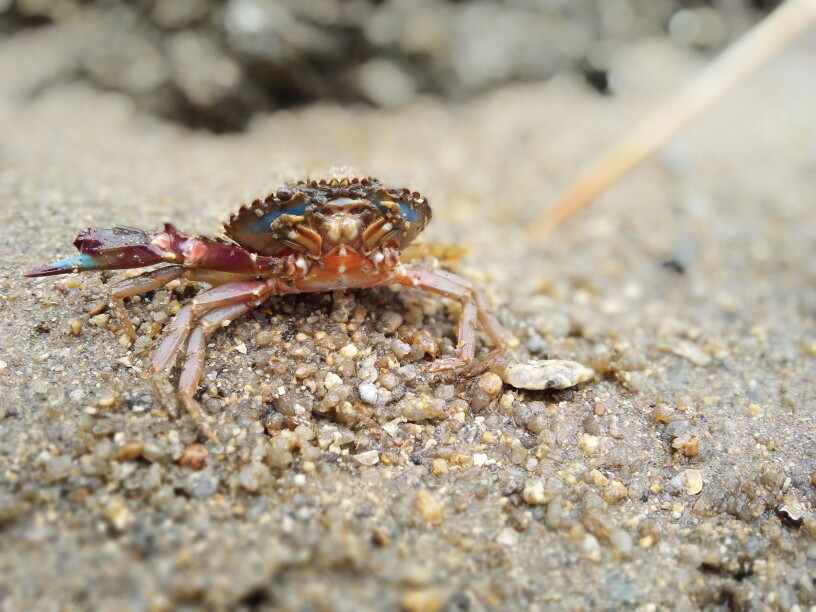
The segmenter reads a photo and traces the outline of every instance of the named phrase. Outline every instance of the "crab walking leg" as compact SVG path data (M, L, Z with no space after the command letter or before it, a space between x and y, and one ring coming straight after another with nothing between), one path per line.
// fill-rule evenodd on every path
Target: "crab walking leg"
M269 295L276 283L272 278L259 281L239 281L225 284L205 292L197 296L188 304L181 309L168 327L168 333L154 354L153 363L154 375L159 375L173 365L181 347L188 337L194 326L194 318L220 307L238 303L251 303L258 307Z
M170 265L146 272L137 276L119 281L111 285L109 289L110 302L113 312L124 328L127 335L132 339L136 339L136 332L124 307L124 298L158 289L174 280L182 277L192 281L204 282L216 286L233 281L248 279L252 276L215 271L187 269L179 265Z
M487 306L485 297L483 293L473 287L471 282L460 276L444 270L436 270L433 273L455 283L464 289L472 293L477 306L478 319L483 328L488 335L497 350L504 351L504 331L501 325L495 317L489 310Z
M202 433L211 441L218 444L218 438L209 426L199 404L194 397L200 381L204 366L207 338L218 329L227 325L232 321L256 308L258 302L254 299L244 302L215 308L198 319L197 324L190 334L186 348L186 352L179 380L178 391L183 405L194 420Z
M478 319L490 338L496 349L489 355L489 359L493 359L505 350L502 329L496 320L485 310L483 298L477 294L465 279L449 273L437 271L433 272L409 266L399 266L388 281L395 283L418 288L439 294L458 301L463 304L463 310L459 323L457 350L457 358L441 359L431 365L431 371L439 371L461 367L470 364L475 353L475 324Z

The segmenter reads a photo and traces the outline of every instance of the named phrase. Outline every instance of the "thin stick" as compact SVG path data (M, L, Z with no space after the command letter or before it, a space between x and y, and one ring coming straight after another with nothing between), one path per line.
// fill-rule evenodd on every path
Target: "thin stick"
M552 207L543 213L527 230L528 238L540 238L559 225L639 165L698 115L742 80L791 43L816 20L816 0L788 0L724 52L678 93L654 111L597 160L583 175L565 190Z

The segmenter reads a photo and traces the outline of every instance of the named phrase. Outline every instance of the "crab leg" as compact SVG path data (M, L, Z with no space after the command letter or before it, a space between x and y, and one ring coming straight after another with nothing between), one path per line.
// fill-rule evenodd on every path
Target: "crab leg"
M267 299L276 283L273 278L259 281L239 281L225 284L198 295L180 310L168 327L168 333L154 354L153 363L153 370L155 375L159 375L173 365L180 349L189 336L195 325L195 318L220 307L240 303L250 303L257 307Z
M485 359L486 363L498 357L506 348L503 338L503 331L497 320L486 311L483 296L473 289L465 279L449 273L440 271L433 272L410 266L403 265L395 270L388 282L414 287L439 294L462 303L463 310L459 323L457 349L457 357L438 360L430 366L431 371L442 371L461 367L470 364L475 354L475 324L478 319L496 348Z
M214 309L201 317L190 334L179 380L178 390L182 403L203 434L214 443L218 443L218 438L209 426L199 404L194 397L200 381L204 366L206 347L206 339L218 329L235 319L253 310L257 305L256 299Z
M231 273L206 270L195 270L187 269L182 266L172 265L152 270L135 277L122 280L111 285L109 291L111 308L131 339L136 339L136 332L124 307L124 298L155 290L179 278L185 278L192 281L206 282L212 286L216 286L233 281L250 279L250 275L240 275Z

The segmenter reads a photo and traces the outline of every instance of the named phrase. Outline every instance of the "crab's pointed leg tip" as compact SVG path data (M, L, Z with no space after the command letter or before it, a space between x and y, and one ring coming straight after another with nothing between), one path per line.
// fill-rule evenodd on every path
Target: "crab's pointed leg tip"
M26 271L22 273L22 277L43 277L82 271L84 270L93 269L92 263L86 255L79 255L48 264L42 265Z

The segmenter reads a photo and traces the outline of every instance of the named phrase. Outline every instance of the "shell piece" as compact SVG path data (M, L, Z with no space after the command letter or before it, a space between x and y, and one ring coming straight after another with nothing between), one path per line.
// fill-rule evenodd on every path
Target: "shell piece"
M591 379L595 374L592 369L574 361L556 360L533 361L522 364L513 364L507 367L502 376L505 383L516 388L531 390L566 389Z
M431 210L426 199L418 193L403 189L386 188L374 178L334 179L327 181L306 180L286 185L264 199L242 207L224 226L226 234L242 247L263 255L279 255L294 251L318 256L341 244L367 252L371 250L372 232L367 233L368 242L363 243L362 233L374 223L384 219L379 227L387 229L374 235L373 241L377 244L391 243L400 250L409 244L427 225L431 218ZM304 227L320 235L323 243L315 247L316 240L303 241ZM321 253L310 252L310 248L321 248ZM360 228L360 232L351 231L352 226Z

